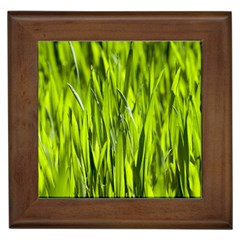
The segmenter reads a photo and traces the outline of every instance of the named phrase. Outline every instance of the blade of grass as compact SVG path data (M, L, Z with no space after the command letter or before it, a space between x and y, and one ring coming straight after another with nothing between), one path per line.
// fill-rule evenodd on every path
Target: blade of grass
M84 106L81 99L78 94L75 90L71 85L72 84L68 83L67 84L71 90L75 98L79 104L83 111L84 111Z

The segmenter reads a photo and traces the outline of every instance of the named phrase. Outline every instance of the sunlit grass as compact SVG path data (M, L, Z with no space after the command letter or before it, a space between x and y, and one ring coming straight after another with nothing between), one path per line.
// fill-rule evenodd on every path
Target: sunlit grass
M39 142L38 146L39 158L38 170L39 196L44 197L176 197L201 197L201 42L137 42L39 42L39 87L38 132Z

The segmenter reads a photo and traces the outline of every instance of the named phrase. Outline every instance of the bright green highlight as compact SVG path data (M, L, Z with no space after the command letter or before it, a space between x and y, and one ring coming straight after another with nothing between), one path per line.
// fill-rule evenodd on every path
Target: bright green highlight
M90 197L94 198L103 197L170 197L201 197L201 162L202 158L201 145L201 42L119 42L39 42L38 48L39 80L38 98L39 102L38 115L38 183L39 197Z

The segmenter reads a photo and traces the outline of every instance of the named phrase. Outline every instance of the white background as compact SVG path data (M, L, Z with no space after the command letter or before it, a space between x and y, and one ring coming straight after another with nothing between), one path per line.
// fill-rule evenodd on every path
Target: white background
M190 0L165 0L161 1L147 0L83 0L57 0L53 1L49 0L0 0L0 239L8 240L9 239L34 239L38 240L57 239L90 239L139 239L137 240L146 239L185 239L197 240L200 239L240 239L240 193L239 189L240 181L240 88L240 2L237 0L202 0L198 1ZM233 31L233 167L233 184L234 201L233 216L234 229L225 231L221 230L81 230L77 229L73 230L60 229L60 230L53 229L49 230L45 229L41 230L31 229L24 230L8 229L8 131L7 118L8 114L7 101L8 92L7 87L7 10L43 10L47 11L51 10L82 11L232 11Z

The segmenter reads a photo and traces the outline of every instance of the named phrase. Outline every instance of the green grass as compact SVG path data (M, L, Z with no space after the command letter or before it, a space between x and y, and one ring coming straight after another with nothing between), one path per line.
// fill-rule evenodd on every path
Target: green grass
M38 48L39 80L38 98L39 102L38 115L38 152L39 156L38 171L39 197L141 197L201 197L201 54L201 42L135 42L39 42Z

